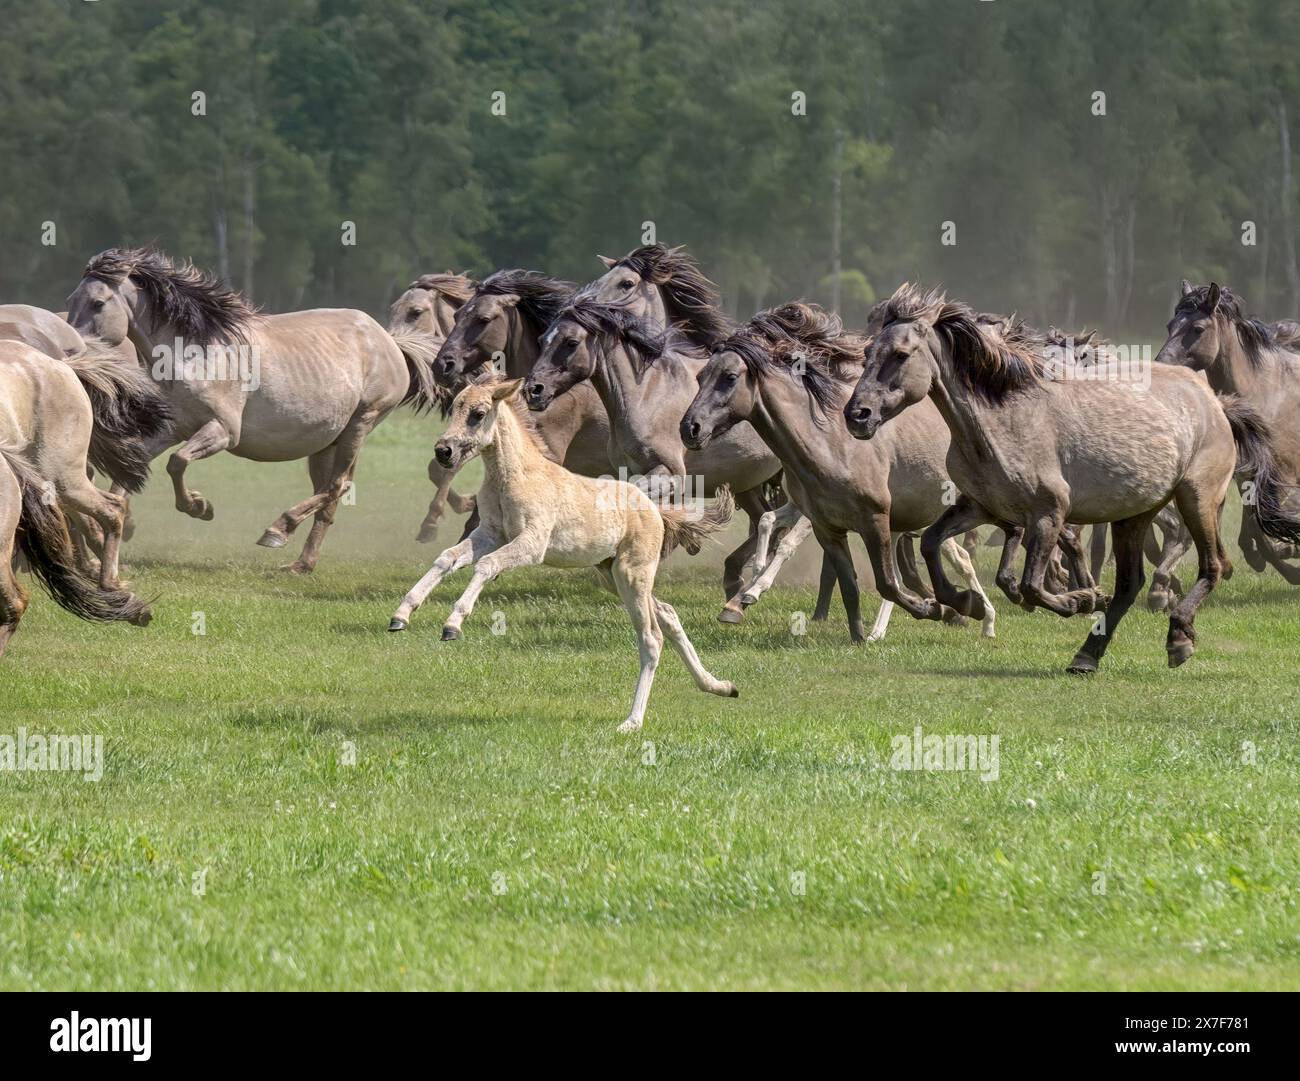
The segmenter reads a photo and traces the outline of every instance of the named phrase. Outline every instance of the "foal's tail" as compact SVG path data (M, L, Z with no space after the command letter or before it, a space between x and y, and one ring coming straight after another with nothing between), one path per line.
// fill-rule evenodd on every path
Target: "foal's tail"
M171 422L171 410L165 397L143 369L116 359L98 357L92 349L63 359L77 376L91 403L93 423L87 461L130 493L139 492L148 480L150 465L149 445L167 429Z
M699 516L693 517L691 512L677 508L662 506L658 508L664 523L664 539L661 551L661 558L665 557L677 547L683 547L691 555L698 554L705 538L725 526L730 521L736 504L728 485L721 485L716 491L714 505Z
M54 600L66 610L84 619L96 621L135 620L147 611L147 604L128 590L103 590L79 569L68 531L68 524L63 512L51 495L48 485L16 454L0 449L0 467L6 467L13 473L21 493L21 507L16 539L18 549L26 558L30 569Z
M1272 436L1268 425L1254 408L1235 395L1220 395L1219 401L1230 424L1237 449L1237 476L1253 483L1245 502L1252 507L1261 530L1272 539L1290 543L1300 543L1300 518L1286 511L1283 504L1285 489L1296 487L1282 482L1272 447Z
M401 404L410 404L419 412L446 405L451 393L435 381L433 365L444 340L440 337L419 332L400 330L389 333L405 358L409 375L408 389Z

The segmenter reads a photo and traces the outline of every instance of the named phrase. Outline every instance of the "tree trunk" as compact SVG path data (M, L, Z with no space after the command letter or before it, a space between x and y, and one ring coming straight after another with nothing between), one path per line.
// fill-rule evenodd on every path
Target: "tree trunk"
M1292 227L1292 173L1291 150L1287 110L1284 102L1278 102L1278 118L1281 158L1281 183L1280 196L1282 253L1288 283L1291 293L1291 304L1288 314L1300 313L1300 271L1297 267L1295 243Z

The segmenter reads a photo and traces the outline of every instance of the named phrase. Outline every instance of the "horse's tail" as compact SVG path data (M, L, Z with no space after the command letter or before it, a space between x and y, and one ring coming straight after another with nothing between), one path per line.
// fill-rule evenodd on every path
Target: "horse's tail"
M434 379L434 363L443 342L441 337L419 332L397 330L389 333L405 358L409 375L408 389L401 404L411 404L418 412L445 405L450 393Z
M694 516L688 511L672 507L658 506L664 525L664 540L661 549L661 559L678 547L682 547L692 555L698 554L706 537L724 527L731 519L736 504L728 485L723 485L716 490L714 505L698 516Z
M138 492L145 486L150 470L149 445L170 427L172 416L166 399L144 370L116 359L100 358L91 350L63 359L73 370L90 400L93 417L92 433L87 458L90 464L129 492Z
M16 539L18 549L26 558L29 568L56 602L66 610L84 619L96 621L135 620L148 610L145 602L127 590L103 590L79 569L68 530L68 522L47 484L16 454L0 449L0 463L12 472L20 490L21 507Z
M1243 492L1246 504L1253 509L1261 530L1272 539L1290 543L1300 543L1300 519L1283 508L1284 489L1296 487L1282 481L1272 447L1272 436L1268 425L1255 409L1236 395L1220 395L1219 401L1229 422L1237 449L1237 476L1250 482L1252 487Z

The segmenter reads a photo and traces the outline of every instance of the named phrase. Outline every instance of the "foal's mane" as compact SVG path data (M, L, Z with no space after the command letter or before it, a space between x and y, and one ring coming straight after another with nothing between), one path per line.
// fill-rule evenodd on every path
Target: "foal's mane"
M551 326L565 319L570 319L599 340L602 350L611 338L617 339L629 353L638 382L651 366L659 362L680 367L685 356L698 354L698 348L687 334L675 327L660 332L619 304L599 301L594 296L579 294L559 312Z
M721 309L721 297L717 286L703 274L697 262L683 246L671 248L659 243L638 247L614 265L627 266L643 279L662 288L669 323L679 325L682 332L697 346L710 349L734 329L734 325Z
M882 315L884 328L899 322L927 322L948 348L957 375L969 391L993 404L1001 403L1009 394L1037 385L1043 372L1044 337L1014 317L981 316L966 304L949 300L940 289L924 289L911 283L903 283L889 300ZM1002 331L994 330L995 322L1002 324Z
M714 352L734 351L755 379L761 381L776 372L783 372L801 381L810 398L823 415L841 405L836 393L840 385L854 381L861 373L867 339L844 331L840 317L808 301L795 301L760 312L714 347ZM795 368L796 361L803 361L801 371Z
M498 270L477 285L473 295L515 296L519 298L518 309L539 333L551 324L565 306L573 297L577 287L574 283L545 275L540 272L521 269Z
M1287 321L1269 324L1245 314L1242 299L1229 288L1225 286L1220 288L1218 301L1214 313L1216 319L1220 314L1234 328L1248 360L1254 368L1262 362L1264 352L1272 347L1294 352L1300 350L1300 325ZM1207 309L1212 286L1206 285L1193 288L1181 296L1175 308L1175 317Z
M416 289L436 292L460 304L465 302L473 295L475 283L469 276L448 271L444 273L433 273L421 275L407 286L408 290Z
M175 326L182 337L205 341L246 341L257 309L240 293L230 288L216 276L195 266L187 260L177 264L157 249L145 247L133 249L111 248L91 258L82 275L118 286L128 279L145 294L158 317Z

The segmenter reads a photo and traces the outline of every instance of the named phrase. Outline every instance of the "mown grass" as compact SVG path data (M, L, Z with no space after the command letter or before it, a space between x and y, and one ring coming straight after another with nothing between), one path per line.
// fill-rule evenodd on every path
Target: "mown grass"
M58 773L0 773L0 988L1300 988L1300 857L1295 665L1300 599L1276 578L1240 572L1202 608L1199 653L1179 671L1165 668L1163 619L1134 611L1097 679L1062 674L1087 624L1013 611L1002 599L998 640L898 616L884 644L850 647L840 614L795 636L789 618L813 604L809 585L779 587L737 628L716 624L718 559L673 558L660 579L709 667L742 688L737 702L703 696L666 652L642 735L620 736L637 662L626 617L585 573L517 572L489 585L460 642L438 642L440 622L465 579L440 588L404 636L384 632L390 611L437 551L411 541L429 491L422 473L431 439L427 422L394 417L363 458L356 507L344 508L315 577L288 579L273 568L292 556L252 546L262 528L305 488L301 465L259 466L224 457L194 467L191 480L216 502L217 521L194 523L170 510L165 473L137 504L138 536L127 551L136 588L158 598L149 629L81 625L39 595L0 668L1 730L103 734L108 762L99 784ZM891 738L922 725L927 732L998 735L1000 777L890 769Z

